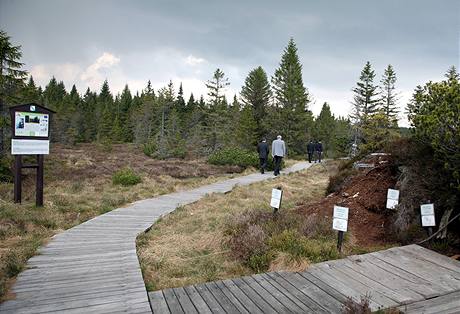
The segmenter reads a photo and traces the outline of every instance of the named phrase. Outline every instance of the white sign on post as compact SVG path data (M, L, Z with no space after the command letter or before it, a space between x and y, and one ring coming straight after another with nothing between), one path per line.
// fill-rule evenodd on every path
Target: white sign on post
M334 206L333 221L333 229L336 230L345 232L347 231L348 221L349 208L345 207L338 206Z
M11 155L49 155L49 140L40 140L18 139L12 139L11 148Z
M272 194L270 206L274 208L279 209L280 207L282 195L282 190L276 189L272 189Z
M425 227L431 227L436 226L435 219L434 208L434 204L422 204L421 207L421 216L422 226Z
M389 189L388 188L387 197L387 201L386 208L389 209L393 209L398 205L399 201L399 190Z

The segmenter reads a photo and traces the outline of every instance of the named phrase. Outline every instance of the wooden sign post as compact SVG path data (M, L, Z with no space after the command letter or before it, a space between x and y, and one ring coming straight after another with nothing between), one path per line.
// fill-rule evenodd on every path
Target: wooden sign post
M349 208L345 207L338 206L334 206L333 219L333 229L338 231L338 239L337 248L340 254L342 253L342 246L343 242L344 234L347 230L348 224L348 220Z
M37 169L36 184L36 206L43 206L44 166L44 160L43 155L49 154L49 144L51 117L55 112L40 105L33 103L15 106L10 108L12 131L11 154L15 156L14 169L14 203L21 203L22 195L22 168L32 168ZM22 155L36 155L37 164L22 164Z
M270 205L274 210L274 214L276 214L278 210L279 210L281 206L282 196L283 192L281 187L277 187L276 189L272 189L272 195Z
M422 227L427 228L428 237L429 235L430 237L433 233L432 227L436 226L434 208L434 204L430 203L428 204L423 204L420 206L421 210L421 219Z

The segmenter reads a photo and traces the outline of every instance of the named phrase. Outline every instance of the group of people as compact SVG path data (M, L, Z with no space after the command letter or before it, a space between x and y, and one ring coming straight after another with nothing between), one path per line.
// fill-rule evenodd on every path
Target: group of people
M280 174L281 163L287 152L285 143L282 139L282 135L278 135L276 140L272 141L271 154L273 159L274 167L274 175L277 176ZM307 146L308 159L311 164L313 157L315 162L321 162L323 148L322 144L320 140L315 142L311 139ZM257 146L257 151L259 155L260 165L260 172L264 174L268 159L270 151L269 150L269 145L264 137Z
M323 151L323 147L321 141L321 140L314 142L313 140L309 140L311 141L307 144L307 151L309 163L311 163L313 158L315 163L317 162L321 163L321 159Z

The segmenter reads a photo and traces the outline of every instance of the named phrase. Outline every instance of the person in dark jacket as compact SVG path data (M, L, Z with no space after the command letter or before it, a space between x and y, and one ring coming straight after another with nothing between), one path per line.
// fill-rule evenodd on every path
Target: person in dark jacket
M321 159L323 150L323 147L320 139L315 145L315 150L317 154L317 160L320 164L321 163Z
M265 138L264 137L260 143L259 143L257 147L257 151L259 155L260 163L260 171L263 175L267 164L267 163L269 152L269 148Z
M309 164L310 163L312 162L312 158L315 151L315 145L311 139L310 141L307 145L307 150Z

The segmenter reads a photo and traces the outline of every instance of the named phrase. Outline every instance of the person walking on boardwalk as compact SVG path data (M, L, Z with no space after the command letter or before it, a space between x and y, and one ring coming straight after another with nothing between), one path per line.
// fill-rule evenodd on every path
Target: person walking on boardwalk
M317 160L320 164L321 163L321 159L323 150L323 147L320 139L315 145L315 150L317 154Z
M260 165L260 171L263 175L267 165L267 161L269 153L269 148L265 138L263 138L260 143L258 143L257 147L257 151L259 155Z
M278 135L276 141L275 139L272 143L272 156L274 159L274 175L277 176L280 174L281 163L286 154L286 148L285 143L282 139L281 135Z
M309 164L310 163L312 162L312 158L315 151L315 145L311 139L310 141L307 145L307 150Z

